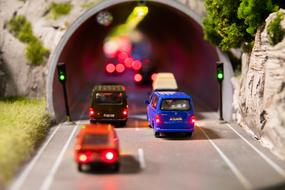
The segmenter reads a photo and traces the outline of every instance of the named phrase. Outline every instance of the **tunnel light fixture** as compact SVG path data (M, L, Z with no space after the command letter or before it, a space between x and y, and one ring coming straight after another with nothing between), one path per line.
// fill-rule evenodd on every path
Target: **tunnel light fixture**
M127 20L126 25L128 30L128 34L129 33L134 30L137 26L145 17L148 13L148 7L144 5L139 5L135 7L129 16Z
M136 6L133 11L136 16L139 17L143 17L147 15L148 13L148 7L144 5L138 5L140 6Z

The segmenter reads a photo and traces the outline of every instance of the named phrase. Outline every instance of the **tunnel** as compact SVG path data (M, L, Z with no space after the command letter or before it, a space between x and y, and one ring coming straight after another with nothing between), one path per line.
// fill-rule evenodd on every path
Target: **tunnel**
M107 82L118 82L124 84L127 90L130 114L141 114L145 113L145 107L144 102L151 90L151 86L138 86L134 84L133 77L133 71L127 71L122 74L112 75L105 73L105 67L107 60L103 50L104 41L108 36L113 28L125 22L126 19L138 2L134 1L119 1L111 0L102 2L82 15L71 25L62 38L52 55L49 61L49 69L47 85L47 93L48 109L58 122L64 120L65 110L62 86L57 78L56 65L60 63L65 63L66 67L67 77L66 85L68 101L72 120L87 119L89 102L91 91L94 85ZM150 11L142 22L137 26L137 30L142 34L149 44L152 64L155 64L159 72L172 72L176 77L179 89L191 94L194 100L196 111L218 111L218 84L215 77L216 67L216 61L226 59L218 49L207 42L203 38L203 33L200 18L191 10L178 2L154 0L145 2ZM103 26L96 21L96 17L100 11L107 11L112 14L113 20L110 26ZM230 84L224 84L224 94L230 94L232 90ZM225 78L229 75L231 68L230 64L225 64ZM225 106L225 110L229 115L230 109ZM226 100L230 108L231 100Z

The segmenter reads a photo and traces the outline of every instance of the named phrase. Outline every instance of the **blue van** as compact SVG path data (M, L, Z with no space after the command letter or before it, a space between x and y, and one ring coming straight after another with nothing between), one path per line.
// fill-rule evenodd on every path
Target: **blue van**
M174 133L178 132L185 133L187 137L191 137L194 130L195 121L194 108L191 96L183 92L177 91L154 91L150 97L150 101L146 101L147 107L147 119L149 124L154 130L155 137L160 137L160 133Z

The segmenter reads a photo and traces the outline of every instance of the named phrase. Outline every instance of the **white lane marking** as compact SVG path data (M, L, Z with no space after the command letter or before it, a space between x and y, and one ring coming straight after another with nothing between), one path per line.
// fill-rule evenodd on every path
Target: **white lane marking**
M53 138L60 127L62 125L60 125L56 127L48 139L43 145L32 160L28 165L21 175L18 178L15 183L11 186L10 190L16 190L20 189L27 177L30 173L46 148L50 142Z
M274 170L284 178L285 178L285 171L272 160L254 146L246 139L231 126L232 125L227 124L227 126L231 128L239 137L243 140L255 151L271 166Z
M144 158L144 152L142 148L139 148L138 151L138 158L140 165L140 166L142 169L146 168L146 164Z
M209 137L205 131L199 126L196 126L199 128L209 141L219 154L235 175L239 180L245 189L249 190L253 189L251 185L248 180L244 177L238 169L230 160L221 150Z
M78 127L78 125L76 125L73 130L65 144L56 160L48 175L40 188L40 190L48 190L50 187L52 183L54 177L62 161L64 155L76 131Z

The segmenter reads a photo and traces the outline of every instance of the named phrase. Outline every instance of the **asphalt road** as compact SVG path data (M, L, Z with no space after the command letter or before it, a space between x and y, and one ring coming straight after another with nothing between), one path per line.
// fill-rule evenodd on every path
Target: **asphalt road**
M218 122L216 113L205 112L198 114L198 124L191 139L186 139L178 135L155 138L152 129L148 127L144 115L131 115L127 127L123 128L116 128L120 140L121 150L121 168L119 173L113 173L107 170L99 169L84 173L78 173L73 157L73 149L75 137L82 124L89 121L80 121L72 125L61 124L52 128L45 142L31 161L24 168L8 189L15 190L61 190L65 189L72 190L87 190L91 189L110 190L158 189L171 190L177 189L181 190L198 189L226 189L285 189L285 163L279 160L242 129L234 125Z

